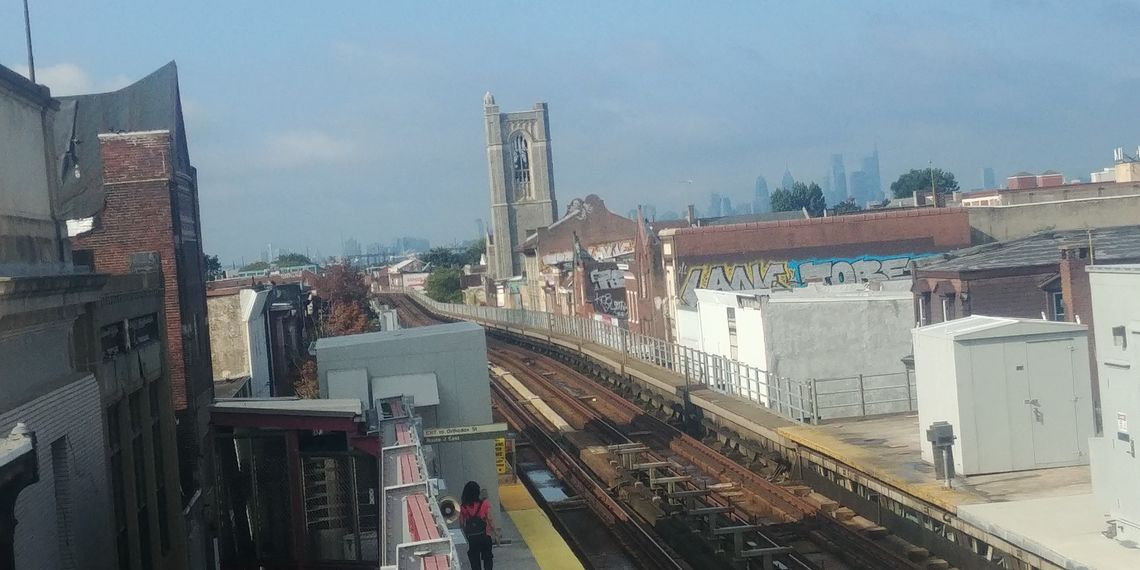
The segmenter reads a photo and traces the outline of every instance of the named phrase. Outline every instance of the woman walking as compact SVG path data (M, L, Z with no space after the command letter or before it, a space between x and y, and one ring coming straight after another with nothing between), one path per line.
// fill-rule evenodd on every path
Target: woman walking
M464 487L461 495L460 524L469 545L468 556L472 570L492 570L493 566L492 543L492 536L498 535L490 513L490 502L482 498L480 486L475 481L469 481Z

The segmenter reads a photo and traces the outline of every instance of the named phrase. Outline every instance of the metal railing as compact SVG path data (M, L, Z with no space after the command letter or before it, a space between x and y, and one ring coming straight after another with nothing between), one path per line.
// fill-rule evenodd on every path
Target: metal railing
M525 328L573 338L605 347L637 361L652 365L684 377L689 387L704 387L753 402L795 422L816 423L823 420L913 411L916 407L913 375L908 372L819 379L798 379L779 376L745 363L627 330L601 321L533 311L438 302L417 291L408 291L419 304L441 315L492 325Z

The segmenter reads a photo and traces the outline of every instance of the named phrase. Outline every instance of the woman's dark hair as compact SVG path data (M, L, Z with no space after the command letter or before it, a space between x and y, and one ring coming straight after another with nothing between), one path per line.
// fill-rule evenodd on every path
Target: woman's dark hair
M474 481L468 481L464 487L461 496L461 505L473 505L481 501L480 492L481 490L479 484Z

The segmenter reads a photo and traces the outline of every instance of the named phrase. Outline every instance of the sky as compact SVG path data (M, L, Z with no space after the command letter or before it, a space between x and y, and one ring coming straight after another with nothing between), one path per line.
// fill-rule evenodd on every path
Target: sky
M1133 37L1140 28L1140 1L785 2L390 2L30 0L38 79L59 95L119 89L173 59L177 62L191 158L198 169L204 248L228 263L255 260L267 246L334 256L349 236L365 244L411 234L442 244L476 237L476 219L490 217L481 96L491 90L503 111L530 109L537 100L549 102L556 193L562 208L573 198L595 193L622 215L639 203L655 204L659 212L705 206L712 191L738 202L749 200L758 174L775 187L787 166L798 180L823 180L832 153L844 153L849 174L877 144L884 187L906 170L934 165L954 171L964 189L979 187L982 167L992 166L1000 179L1015 172L1055 169L1074 179L1110 165L1115 146L1133 154L1140 143L1140 62ZM26 72L21 1L0 0L0 64Z

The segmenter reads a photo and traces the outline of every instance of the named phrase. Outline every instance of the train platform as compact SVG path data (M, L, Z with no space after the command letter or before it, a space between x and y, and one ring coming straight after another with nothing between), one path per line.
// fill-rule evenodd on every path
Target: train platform
M1092 493L1089 466L1060 467L998 474L955 477L952 489L935 477L934 467L921 459L920 440L921 434L916 413L815 425L799 425L779 428L779 433L788 440L855 468L908 494L955 514L961 505L1066 496Z
M510 568L552 570L585 570L569 546L557 531L544 511L540 508L521 483L500 484L500 502L506 516L500 516L503 538L512 543L494 548L495 563L497 567Z

